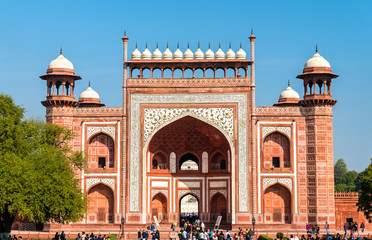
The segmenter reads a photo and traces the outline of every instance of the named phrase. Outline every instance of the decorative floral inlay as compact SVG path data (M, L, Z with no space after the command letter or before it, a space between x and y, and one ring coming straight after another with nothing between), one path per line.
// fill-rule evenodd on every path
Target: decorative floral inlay
M262 138L264 139L266 136L267 135L275 131L277 131L283 133L289 137L290 139L291 137L291 127L287 126L288 127L281 126L271 127L263 126L262 129Z
M221 193L227 200L227 190L225 189L221 189L217 190L210 190L210 196L209 194L210 199L217 193Z
M87 178L86 181L86 188L87 190L92 186L98 183L102 183L107 185L111 187L114 191L115 189L115 179L113 178Z
M116 130L115 126L88 126L87 129L87 139L88 139L93 135L96 133L101 132L107 133L110 136L115 140L115 130Z
M178 198L179 198L184 195L188 193L190 193L194 195L200 200L200 190L186 189L184 190L178 190Z
M263 189L265 189L270 186L276 183L280 183L288 187L291 192L292 190L292 179L290 178L264 178L263 181Z
M152 189L151 194L151 198L153 198L156 194L161 193L168 198L168 190L166 189Z
M144 139L146 143L149 140L152 133L164 123L176 117L186 113L187 114L199 116L209 120L218 125L232 138L234 130L233 127L233 115L234 111L233 108L148 108L144 110Z

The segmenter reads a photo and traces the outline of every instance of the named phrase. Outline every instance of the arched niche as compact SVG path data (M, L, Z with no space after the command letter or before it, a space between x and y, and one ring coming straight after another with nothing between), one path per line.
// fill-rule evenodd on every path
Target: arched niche
M198 173L203 169L202 156L204 152L209 153L220 152L227 153L230 149L230 144L225 135L217 128L205 122L191 116L184 116L164 126L155 132L149 141L147 149L152 154L156 154L157 152L161 152L168 156L172 153L177 157L177 171L180 171L180 167L183 162L180 165L180 159L183 159L185 154L192 154L191 158L185 160L193 160L198 166ZM226 162L226 166L228 166L229 162Z
M157 193L152 199L151 203L151 207L152 219L156 216L159 222L165 222L167 221L168 205L166 196L165 196L161 193Z
M186 170L195 171L199 170L199 161L198 157L191 153L186 153L180 157L179 164L179 170Z
M226 222L227 218L227 200L225 196L219 192L218 192L214 194L211 199L210 204L211 221L216 221L216 220L218 216L222 216L222 222Z
M167 158L162 152L158 152L152 157L151 164L151 169L156 170L167 170L168 168L168 162Z
M278 169L289 168L291 167L290 146L290 142L287 136L279 132L276 131L266 136L263 142L263 169Z
M216 153L212 155L211 159L210 170L213 171L226 171L227 169L227 158L220 152L216 152Z
M114 211L114 194L111 188L101 183L89 188L88 195L88 202L87 217L88 222L101 223L113 223Z
M106 134L101 132L94 135L89 139L87 152L88 154L88 168L92 169L115 168L115 146L114 141L111 137Z
M263 205L264 221L267 223L291 223L292 203L291 201L292 199L290 191L282 185L277 183L265 189L263 196Z

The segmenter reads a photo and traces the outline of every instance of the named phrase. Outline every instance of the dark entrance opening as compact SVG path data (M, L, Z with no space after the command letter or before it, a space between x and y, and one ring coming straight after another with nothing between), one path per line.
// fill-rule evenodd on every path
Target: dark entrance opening
M183 227L185 223L189 223L194 224L195 221L199 219L199 202L198 198L191 194L186 194L179 200L180 224L181 229Z

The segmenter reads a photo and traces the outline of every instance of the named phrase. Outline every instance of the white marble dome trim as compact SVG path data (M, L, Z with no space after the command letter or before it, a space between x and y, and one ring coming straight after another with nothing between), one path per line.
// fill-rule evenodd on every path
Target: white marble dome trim
M102 132L107 134L113 138L113 140L115 140L116 128L115 126L88 126L87 129L87 139L88 139L92 136L97 133Z
M268 135L273 132L276 131L280 132L284 134L290 138L291 138L291 130L292 130L290 126L263 126L262 129L262 139L263 139Z
M326 67L331 68L331 66L329 62L320 55L317 53L312 57L305 63L304 68L317 67Z
M300 98L299 94L289 86L281 93L279 98L281 99L286 98Z
M100 99L99 94L95 91L89 86L87 89L80 94L79 99L90 98Z
M87 191L94 185L99 184L97 183L102 183L110 187L115 191L115 179L113 178L87 178L86 181L86 187Z
M57 57L57 58L51 61L48 66L48 69L61 68L65 69L69 69L74 70L73 64L61 54Z
M263 190L265 191L268 187L273 185L277 183L279 183L285 186L292 192L292 178L263 178Z

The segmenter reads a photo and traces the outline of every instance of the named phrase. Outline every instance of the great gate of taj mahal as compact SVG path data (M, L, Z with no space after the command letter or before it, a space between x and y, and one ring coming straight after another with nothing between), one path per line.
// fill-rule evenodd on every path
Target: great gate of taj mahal
M149 225L156 217L160 224L178 223L182 217L182 200L186 198L197 206L193 211L205 224L214 224L218 215L222 217L222 224L231 228L247 227L255 217L257 229L275 225L279 229L303 229L306 223L323 225L328 222L332 230L336 226L333 166L333 122L332 107L336 103L331 94L332 80L338 77L332 70L329 62L316 52L299 71L298 80L303 82L303 97L289 86L283 91L278 91L279 100L273 106L261 107L255 105L255 35L249 36L249 54L241 47L235 52L231 49L213 51L210 47L204 53L199 47L194 53L189 47L183 52L178 48L174 53L167 47L164 53L157 48L152 52L147 48L141 52L136 47L128 57L128 36L123 36L123 84L122 107L105 107L98 95L90 86L75 99L74 87L81 80L70 61L61 54L49 64L46 74L39 78L45 80L47 91L46 99L42 103L46 108L46 121L70 127L76 134L72 144L74 150L84 150L89 156L87 170L76 173L81 180L81 187L88 199L88 207L85 218L80 222L67 225L64 229L118 230L123 216L127 228ZM60 229L58 224L50 224L49 229Z

